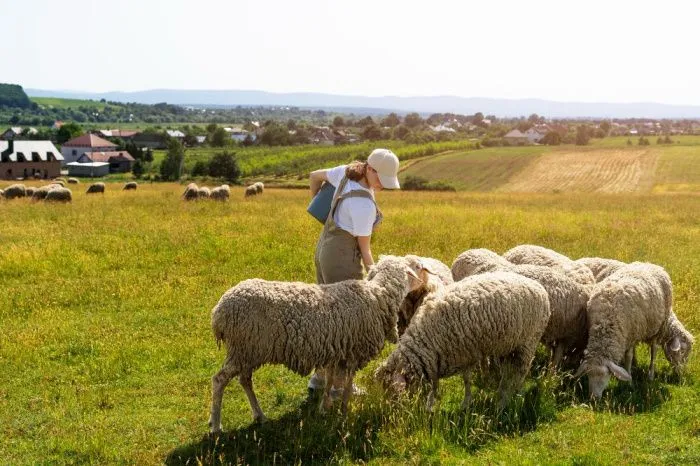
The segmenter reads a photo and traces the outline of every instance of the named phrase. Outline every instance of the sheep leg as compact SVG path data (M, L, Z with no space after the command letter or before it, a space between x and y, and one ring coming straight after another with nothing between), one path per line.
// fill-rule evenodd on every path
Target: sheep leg
M346 372L342 403L342 413L343 417L347 417L347 409L350 396L353 390L353 381L355 373L354 369L348 368Z
M264 422L267 420L263 412L260 407L257 399L255 394L253 390L252 379L252 371L247 371L239 376L239 381L243 388L248 398L251 408L253 412L253 418L255 422L260 423Z
M655 371L655 359L657 347L657 345L651 342L650 347L650 363L648 375L648 380L651 381L654 379Z
M221 418L222 399L224 390L227 385L235 375L234 369L228 365L228 360L223 366L212 378L212 402L209 422L210 432L213 433L218 433L222 431Z
M515 350L507 357L503 359L501 367L501 378L498 389L500 397L499 404L499 412L504 410L513 394L520 389L526 376L529 371L536 347L536 343L532 348L522 347Z
M553 371L559 367L563 358L564 352L564 346L560 340L554 347L552 351L551 370Z
M427 404L427 408L432 414L435 402L438 397L439 380L436 378L431 381L430 391L428 397Z
M461 406L462 410L467 410L471 403L472 398L471 387L471 383L472 369L468 368L462 375L464 383L465 395Z
M631 370L633 362L635 355L635 348L633 345L632 347L627 349L624 356L625 370L630 374L632 373Z
M326 383L324 389L323 396L320 403L319 407L319 411L321 414L332 407L332 399L330 393L333 387L333 382L336 376L336 372L335 368L325 368L324 372Z

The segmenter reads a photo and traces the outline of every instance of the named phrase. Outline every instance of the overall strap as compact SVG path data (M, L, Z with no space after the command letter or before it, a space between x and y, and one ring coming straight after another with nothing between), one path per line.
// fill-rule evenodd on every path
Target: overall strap
M341 194L343 190L347 184L348 180L347 176L344 176L337 187L334 193L331 204L330 209L328 216L324 225L328 225L329 223L333 222L333 217L337 204L341 198Z

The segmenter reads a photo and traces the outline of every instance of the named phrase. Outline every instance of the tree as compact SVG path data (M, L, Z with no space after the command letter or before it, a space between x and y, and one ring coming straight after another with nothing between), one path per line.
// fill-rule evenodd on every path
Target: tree
M543 139L539 142L545 145L560 145L561 143L561 136L558 132L554 131L550 131L542 138Z
M216 123L211 123L206 126L206 132L211 134L215 132L218 126Z
M367 140L377 140L381 139L381 131L379 127L375 125L370 125L372 126L367 126L363 131L363 138Z
M333 126L337 128L343 127L345 126L345 122L342 116L336 116L333 120Z
M409 113L404 119L404 123L407 127L412 128L416 128L422 125L423 121L419 114L414 112L415 113Z
M411 131L405 126L404 125L400 125L394 129L393 136L396 139L405 140L408 135Z
M600 128L604 133L606 137L609 133L611 128L611 123L608 121L602 121L599 126L600 126Z
M136 178L140 178L143 174L145 170L144 167L143 163L140 159L136 159L134 163L132 168L132 172L133 174Z
M588 127L585 125L581 125L577 127L575 142L576 145L587 145L590 139Z
M84 134L83 128L79 125L73 122L64 124L58 131L57 134L57 143L62 144L74 138Z
M279 146L290 145L291 138L287 127L279 124L271 123L265 127L264 131L260 138L260 143L264 145L273 146Z
M357 121L357 126L362 127L367 127L375 124L371 116L368 116L364 118Z
M136 160L141 160L145 157L142 151L136 145L133 141L130 141L126 143L126 145L125 150Z
M154 158L152 149L149 146L146 151L144 157L144 161L149 163L153 162Z
M381 125L384 126L391 127L395 127L399 125L401 123L399 118L397 114L392 112L383 119L382 118Z
M217 127L213 133L211 140L211 145L215 147L223 147L229 144L231 140L226 130L222 127Z
M209 162L209 175L213 177L223 178L232 183L237 183L239 180L241 175L241 171L234 153L223 152L215 155Z
M201 160L196 162L192 169L190 174L193 176L205 176L207 175L209 171L209 167L207 162Z
M251 133L248 133L243 140L242 142L241 140L241 145L245 147L252 146L254 143L255 142L252 136L251 137Z
M184 159L184 149L181 143L175 138L173 138L169 141L167 153L160 167L160 173L162 178L167 181L175 181L179 179L181 174L180 170Z

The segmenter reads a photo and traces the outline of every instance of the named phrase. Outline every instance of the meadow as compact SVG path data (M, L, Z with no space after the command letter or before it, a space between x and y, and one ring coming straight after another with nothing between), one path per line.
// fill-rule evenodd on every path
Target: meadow
M495 411L492 390L475 388L473 410L461 414L462 383L456 378L445 381L440 407L429 416L420 397L389 399L372 379L372 371L391 349L391 345L357 377L369 394L354 399L346 421L336 411L320 416L306 406L306 379L278 366L264 367L253 375L257 394L270 422L253 426L248 403L237 381L230 384L224 396L223 414L224 436L214 440L206 436L211 378L223 362L224 350L218 350L210 330L210 312L224 291L245 278L314 281L313 253L320 226L305 211L309 193L298 190L267 189L263 196L244 200L242 188L234 188L229 203L181 202L182 184L141 184L136 192L124 192L110 184L105 195L86 196L83 189L75 189L72 205L50 205L22 200L0 202L0 464L126 463L131 464L287 464L291 463L468 464L696 464L700 462L700 358L694 353L683 377L675 377L661 354L657 380L650 383L643 380L649 352L641 347L634 385L613 382L601 404L589 405L585 384L564 375L546 374L544 352L540 353L523 391L500 417ZM700 327L700 203L696 192L652 194L459 192L455 193L382 192L377 197L386 219L373 239L373 255L414 253L438 258L449 264L464 249L484 246L500 253L518 244L532 243L550 247L572 257L597 256L649 261L665 266L674 281L675 313L696 336ZM692 165L682 153L662 172L667 184L698 184Z

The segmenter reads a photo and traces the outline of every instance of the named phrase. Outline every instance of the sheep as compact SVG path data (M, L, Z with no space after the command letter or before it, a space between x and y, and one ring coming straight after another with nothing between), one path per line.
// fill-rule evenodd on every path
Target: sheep
M132 182L128 182L124 184L123 190L136 190L138 186L138 183L134 181L130 181Z
M22 184L14 184L4 189L4 197L9 200L17 198L21 198L26 196L26 187Z
M4 198L4 190L2 189L0 189L0 198Z
M409 324L413 316L427 294L438 289L440 284L447 285L454 283L450 269L445 264L438 260L433 258L409 255L405 258L414 263L420 264L421 268L427 272L420 278L423 283L420 288L409 293L402 303L399 309L398 331L401 336Z
M35 190L32 196L32 201L44 200L50 190L59 188L61 186L57 185L49 184L51 185L46 185L35 189Z
M518 390L530 368L537 347L550 317L549 299L544 288L533 280L511 272L491 272L469 277L428 295L393 352L375 372L375 376L386 386L402 391L419 383L428 383L430 387L428 405L431 410L438 393L438 379L462 373L466 394L461 406L466 409L471 403L471 372L487 358L498 359L501 370L499 410L505 407L512 393Z
M689 333L678 319L674 312L671 310L668 318L663 328L660 340L663 344L664 353L668 361L670 362L676 373L680 373L682 367L686 364L695 340L693 336ZM653 364L650 368L649 378L653 378L654 375Z
M198 187L195 183L192 183L188 184L185 190L182 195L182 198L187 201L194 200L198 199L198 192L199 188Z
M513 248L503 254L503 257L510 262L518 265L523 264L538 265L556 268L560 270L578 282L584 285L593 285L596 283L593 274L584 264L576 263L566 256L552 250L540 246L530 245L521 245Z
M57 187L49 190L45 198L45 202L62 202L67 203L72 201L72 193L70 189L61 187Z
M197 192L198 198L209 198L211 195L211 190L207 187L200 187Z
M228 185L223 185L212 189L211 194L211 198L215 200L225 201L229 199L230 195L230 189Z
M38 188L32 187L26 187L25 192L25 197L27 197L31 198L36 190Z
M221 407L223 391L231 379L237 375L248 398L255 422L265 421L265 417L253 392L252 373L263 364L281 364L301 375L306 376L314 369L328 369L330 381L336 369L345 369L347 374L343 398L343 413L345 413L355 371L363 367L382 350L385 340L394 342L398 340L397 330L398 308L407 294L420 285L418 273L404 257L383 256L372 269L372 277L365 280L349 280L327 285L320 285L295 282L275 282L256 279L246 280L226 291L212 311L212 328L217 344L223 342L227 350L227 356L222 368L212 379L212 403L209 424L212 433L221 432ZM327 384L322 406L329 406L331 384Z
M88 188L86 192L86 194L96 193L100 193L104 194L105 190L105 184L102 182L95 182L97 183L92 183Z
M57 178L53 180L52 180L51 184L61 185L59 186L64 187L66 183L65 180L61 178Z
M252 185L255 186L257 193L258 194L262 194L264 190L264 184L261 182L257 182Z
M593 274L597 284L600 282L625 265L625 263L614 259L610 259L594 257L585 257L574 261L575 263L585 265Z
M482 248L480 249L472 249L465 251L458 256L453 263L451 269L454 281L458 281L468 276L494 271L497 268L507 269L513 264L496 253L487 249Z
M69 184L78 184L81 182L76 178L69 178L68 181Z
M570 277L559 271L549 267L533 265L514 265L495 253L486 249L471 249L460 254L453 264L452 269L453 277L456 282L469 276L487 272L506 271L520 274L537 282L547 291L550 302L551 316L541 341L552 351L552 365L558 368L565 354L580 352L586 344L587 338L586 311L590 292L590 288L577 282Z
M255 185L251 185L245 188L244 197L248 197L257 195L258 193L257 187Z
M671 316L673 299L671 279L662 267L648 263L634 262L623 267L593 287L588 304L588 317L589 337L584 359L574 377L587 374L589 382L589 390L592 398L600 398L612 375L623 381L632 381L630 374L635 345L640 342L645 342L651 346L651 360L648 377L653 379L656 345L661 344L671 351L680 349L671 327L673 323ZM617 364L624 359L625 369Z

